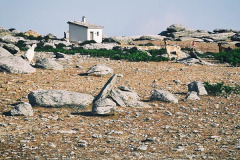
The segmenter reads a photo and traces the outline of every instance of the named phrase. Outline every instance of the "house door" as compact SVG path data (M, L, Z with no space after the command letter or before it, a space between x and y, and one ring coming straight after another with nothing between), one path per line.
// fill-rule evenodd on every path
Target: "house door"
M90 32L90 40L94 40L94 32Z

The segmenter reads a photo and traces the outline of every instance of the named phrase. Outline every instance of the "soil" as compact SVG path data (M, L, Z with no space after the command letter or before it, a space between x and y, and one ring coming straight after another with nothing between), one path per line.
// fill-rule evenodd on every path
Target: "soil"
M61 71L37 69L37 73L29 74L11 74L0 72L0 155L1 159L123 159L240 159L240 96L234 94L226 96L201 96L199 101L185 100L188 90L187 85L194 81L198 81L214 83L221 82L233 86L240 81L239 67L231 67L226 64L216 64L212 66L198 65L188 66L173 62L132 62L111 60L103 58L94 58L77 55L58 61L66 67ZM81 73L85 73L91 66L103 63L113 69L115 73L119 73L123 76L116 86L125 85L136 91L144 102L149 104L152 108L141 108L117 107L115 116L91 116L91 105L84 110L73 108L52 108L34 107L34 117L10 116L6 113L13 108L12 104L23 101L28 102L27 96L31 91L42 89L66 90L90 94L96 96L110 77L79 76ZM177 96L180 102L176 104L149 100L154 89L161 89L169 91ZM38 53L39 56L47 53Z

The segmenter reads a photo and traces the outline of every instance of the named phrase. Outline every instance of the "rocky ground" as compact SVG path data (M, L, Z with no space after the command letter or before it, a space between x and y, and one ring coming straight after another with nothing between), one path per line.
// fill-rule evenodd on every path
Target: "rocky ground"
M173 62L133 62L119 61L100 58L90 58L86 56L75 55L57 61L65 66L63 70L49 70L37 69L36 73L26 74L12 74L0 72L0 155L1 159L240 159L240 121L239 117L240 111L240 95L218 96L200 96L200 101L185 100L188 90L187 85L195 80L213 83L220 82L233 86L240 81L239 67L230 67L226 64L217 64L210 66L197 64L190 66ZM32 117L16 116L8 116L7 112L13 108L12 104L19 102L28 102L28 95L31 91L42 89L66 90L90 94L96 96L110 77L80 76L80 74L87 72L89 68L97 64L104 64L113 69L114 73L119 73L124 76L117 82L116 87L121 85L130 87L140 95L141 99L151 106L150 108L143 108L117 107L115 116L91 116L91 105L84 110L73 108L52 108L34 107L34 113ZM149 101L153 89L161 89L169 91L178 97L179 102L175 104L157 101ZM38 57L47 53L37 53Z

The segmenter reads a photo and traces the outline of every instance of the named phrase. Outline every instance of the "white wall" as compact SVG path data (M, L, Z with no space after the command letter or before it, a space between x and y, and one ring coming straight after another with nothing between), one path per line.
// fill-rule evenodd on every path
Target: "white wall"
M70 42L77 42L81 41L82 42L88 40L87 29L88 28L80 26L73 24L69 24L69 38Z
M86 39L90 40L90 32L93 32L94 34L94 39L97 43L101 43L102 41L102 29L88 29L88 33L87 37L89 37ZM99 35L97 35L97 32L99 32Z

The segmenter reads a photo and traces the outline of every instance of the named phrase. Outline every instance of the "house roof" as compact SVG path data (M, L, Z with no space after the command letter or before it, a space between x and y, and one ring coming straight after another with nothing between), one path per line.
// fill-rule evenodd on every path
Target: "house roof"
M73 24L84 27L91 29L101 29L105 27L101 26L100 26L88 23L84 22L86 23L78 21L77 21L70 21L66 22L69 24Z

